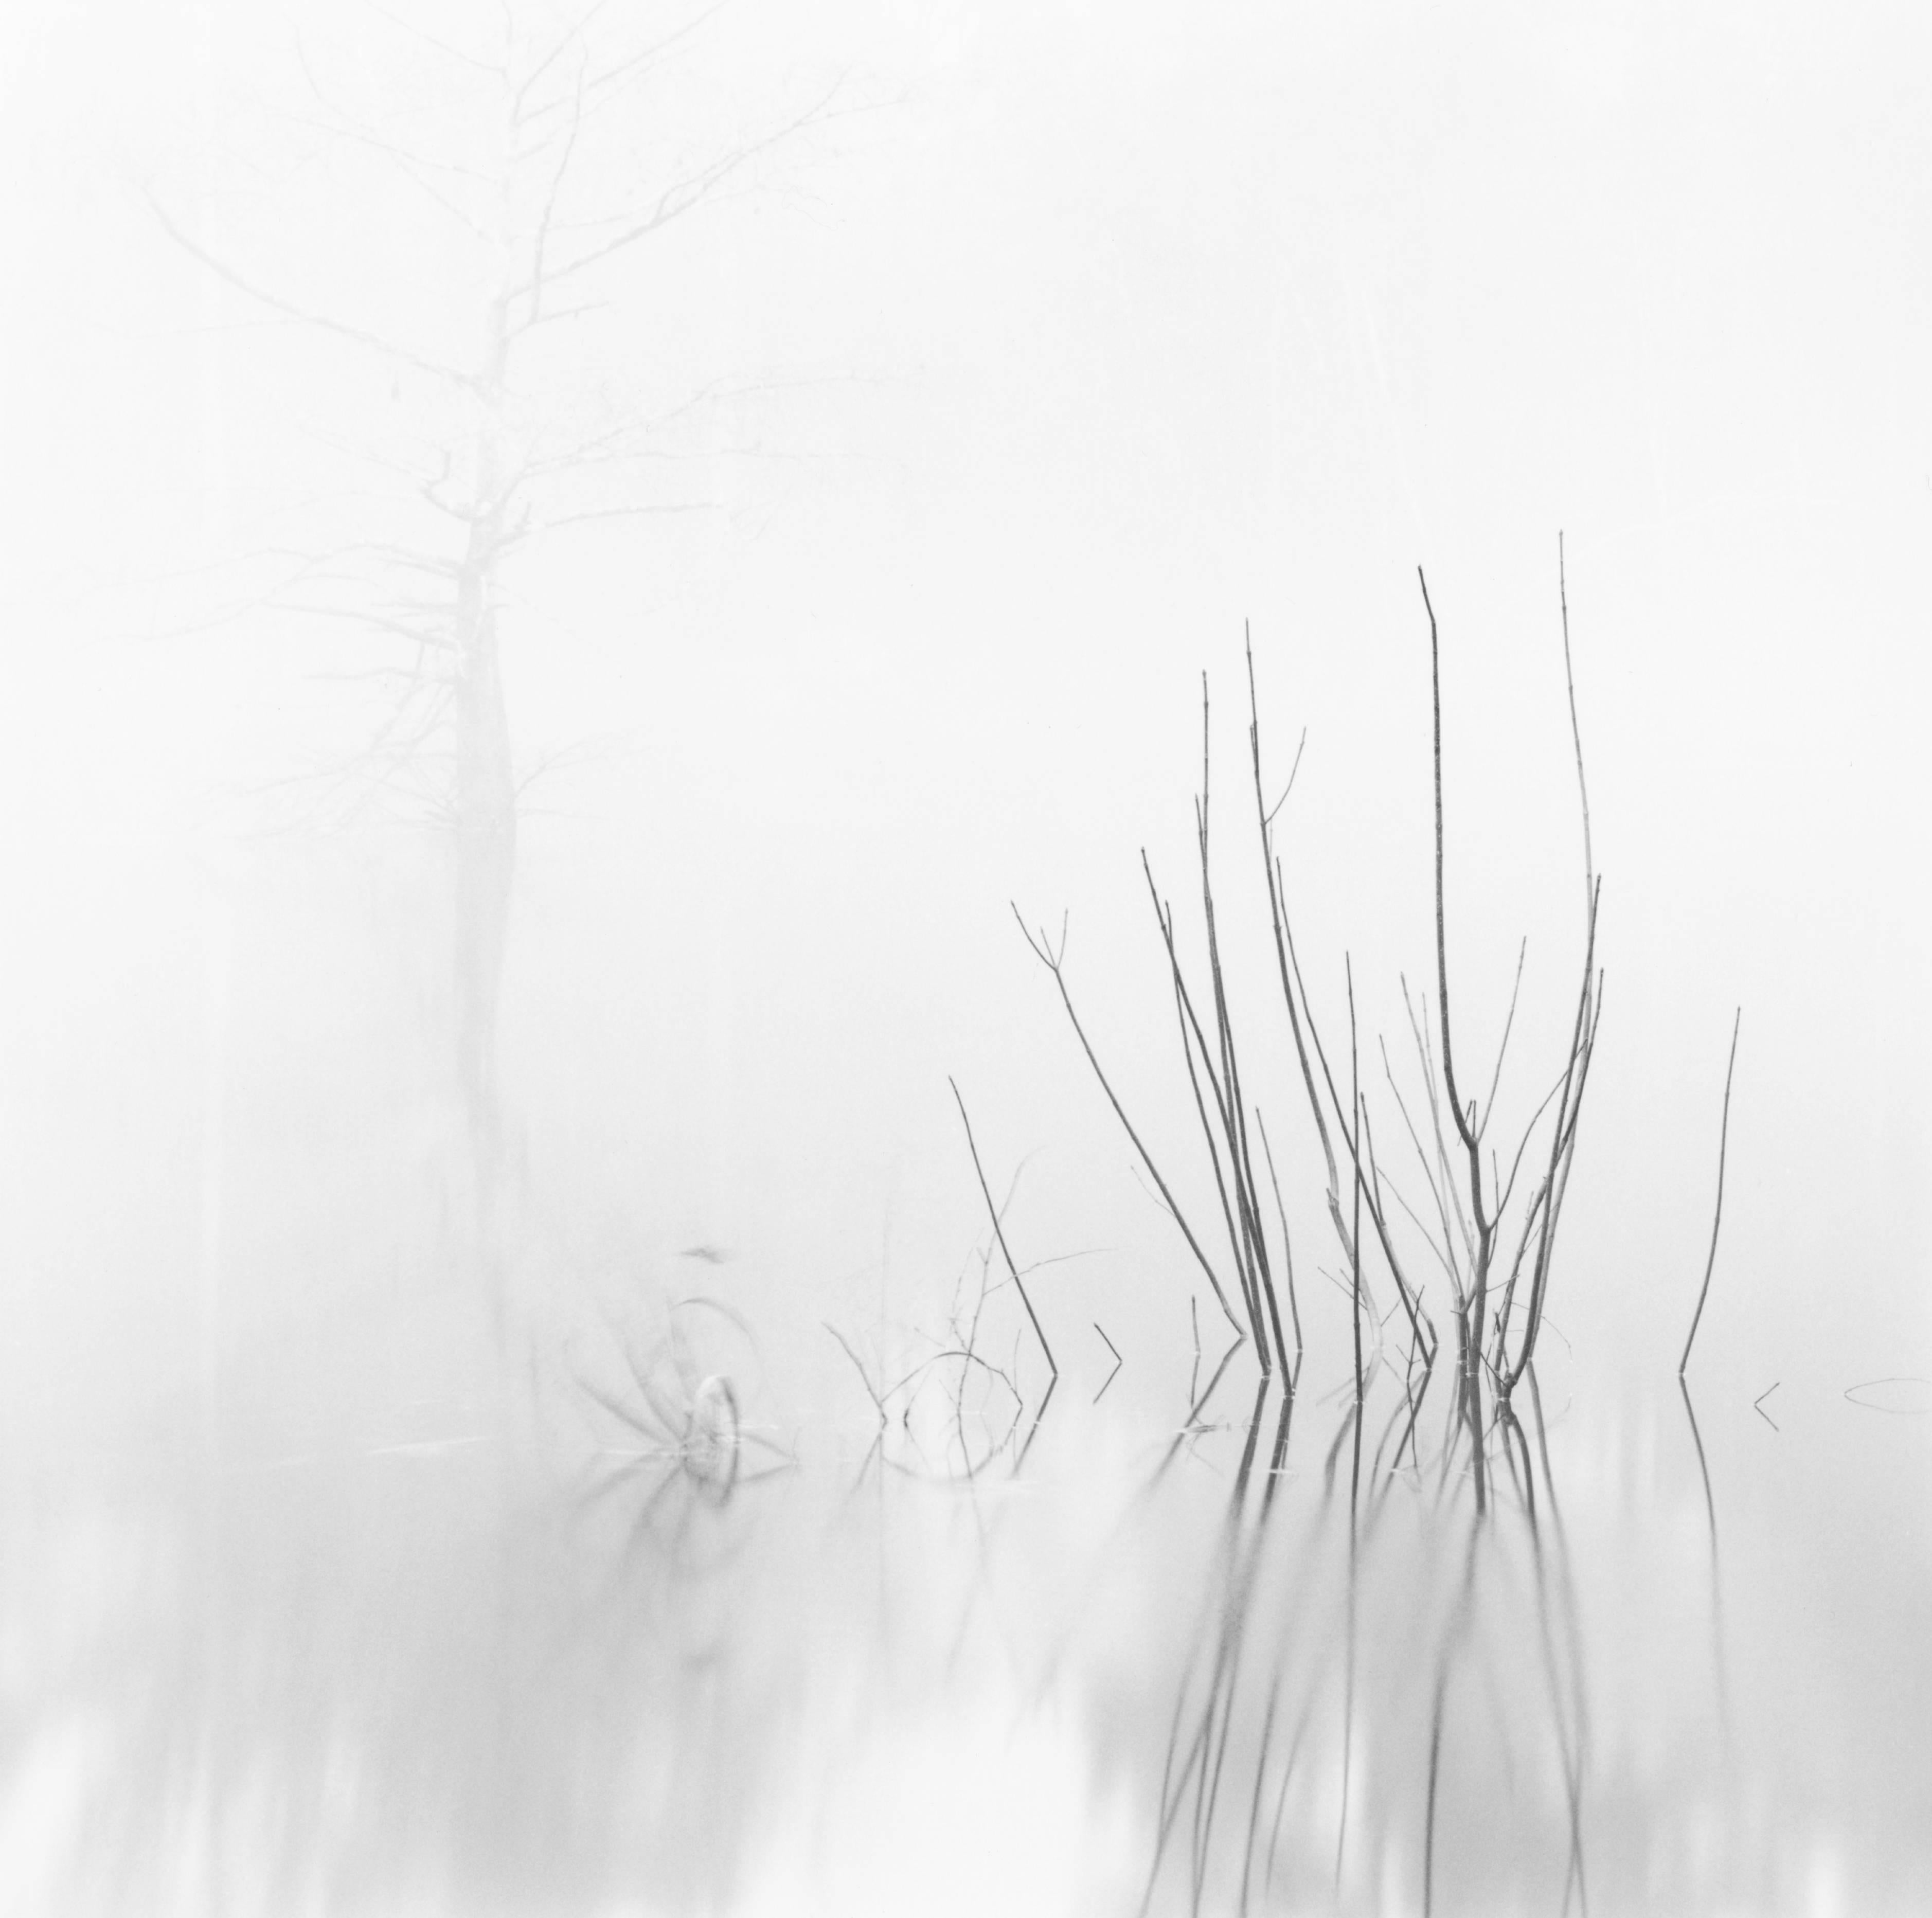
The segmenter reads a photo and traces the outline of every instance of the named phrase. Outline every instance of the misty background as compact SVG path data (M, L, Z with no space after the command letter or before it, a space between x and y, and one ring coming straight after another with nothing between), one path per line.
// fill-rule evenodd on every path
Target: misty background
M638 46L688 28L624 98L578 177L615 200L658 192L704 154L745 155L705 203L586 277L530 387L544 419L592 423L626 409L659 424L647 460L582 505L627 510L533 537L503 577L502 672L522 809L498 1034L516 1293L539 1344L568 1343L598 1302L697 1280L790 1360L795 1401L865 1411L819 1320L868 1329L932 1320L984 1226L946 1077L965 1094L1023 1258L1090 1253L1042 1274L1048 1328L1184 1349L1184 1252L1130 1158L1008 905L1070 930L1068 974L1124 1097L1191 1180L1184 1082L1138 852L1186 908L1202 673L1216 701L1218 869L1232 916L1256 927L1244 624L1251 629L1271 784L1308 742L1288 812L1289 878L1311 990L1332 1025L1352 955L1366 1032L1404 1031L1398 976L1429 977L1431 937L1427 635L1415 566L1442 624L1450 924L1462 1044L1490 1058L1528 935L1517 1092L1532 1103L1581 960L1582 876L1556 590L1562 531L1598 866L1607 1022L1552 1318L1580 1348L1661 1370L1675 1364L1708 1233L1724 1050L1743 1005L1724 1242L1700 1351L1836 1388L1927 1366L1928 532L1932 532L1932 33L1917 10L733 7L615 14ZM0 50L0 1212L5 1413L21 1429L95 1433L212 1391L225 1405L310 1369L406 1398L434 1369L448 1233L447 875L421 809L376 802L352 770L386 710L353 623L291 611L280 590L300 555L416 534L419 498L394 463L438 443L436 382L250 298L170 235L181 231L284 298L430 357L474 349L478 299L449 209L346 126L441 156L471 139L471 56L501 32L494 10L99 4L22 8ZM1250 941L1236 1016L1289 1070ZM1316 1211L1311 1141L1298 1139L1298 1211Z

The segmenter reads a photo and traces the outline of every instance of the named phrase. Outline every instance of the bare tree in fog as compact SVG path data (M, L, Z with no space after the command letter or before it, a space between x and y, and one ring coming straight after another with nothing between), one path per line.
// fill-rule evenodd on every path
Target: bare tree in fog
M699 380L665 393L662 340L616 327L626 266L692 215L759 184L760 160L832 116L836 88L764 110L716 96L695 110L676 94L686 59L716 10L652 20L642 8L598 1L570 8L449 8L438 23L368 8L366 43L352 50L299 47L306 109L289 119L330 177L328 212L368 218L371 242L356 284L314 290L314 249L300 233L220 237L207 200L191 212L164 186L148 191L158 218L211 275L318 343L341 343L377 371L397 424L357 428L354 452L388 476L375 523L328 530L280 554L280 576L251 603L338 624L345 671L376 690L374 734L320 788L331 803L433 828L448 845L452 885L453 1076L466 1130L461 1174L480 1262L491 1260L493 1187L502 1157L496 1040L523 792L533 773L518 762L501 659L510 572L521 557L560 529L703 506L674 483L679 434L744 388ZM652 311L661 320L677 305L657 287ZM640 129L662 128L653 152Z

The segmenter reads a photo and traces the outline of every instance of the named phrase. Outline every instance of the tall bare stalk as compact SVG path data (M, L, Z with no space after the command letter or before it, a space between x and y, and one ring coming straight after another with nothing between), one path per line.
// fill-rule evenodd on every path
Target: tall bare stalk
M1679 1367L1680 1379L1684 1376L1708 1296L1714 1266L1721 1218L1726 1157L1727 1151L1728 1116L1742 1013L1741 1006L1736 1014L1724 1099L1717 1192L1710 1247L1699 1299Z
M1168 961L1180 1026L1184 1055L1234 1260L1264 1374L1272 1370L1268 1341L1270 1328L1285 1380L1292 1376L1248 1132L1239 1063L1221 957L1212 882L1210 842L1210 711L1205 675L1202 689L1202 785L1196 806L1197 839L1214 1025L1211 1046L1187 986L1174 936L1172 912L1159 892L1144 848L1141 859ZM1211 1121L1200 1083L1204 1074L1214 1102Z
M1250 757L1277 966L1302 1079L1328 1171L1327 1208L1344 1256L1354 1266L1359 1228L1359 1210L1353 1227L1343 1214L1336 1159L1310 1054L1311 1043L1333 1113L1350 1152L1352 1186L1366 1211L1398 1289L1417 1348L1432 1360L1436 1340L1432 1326L1407 1280L1385 1220L1378 1193L1370 1192L1361 1159L1359 1127L1342 1118L1340 1103L1302 979L1286 902L1286 886L1274 841L1274 820L1288 795L1286 790L1274 809L1267 808L1263 791L1258 704L1251 640L1246 648L1250 704Z
M1568 699L1580 796L1586 896L1586 945L1583 974L1569 1056L1566 1064L1550 1169L1532 1203L1532 1218L1540 1211L1540 1238L1526 1328L1516 1364L1498 1382L1506 1397L1530 1364L1542 1319L1557 1226L1574 1160L1577 1125L1601 1013L1603 974L1594 968L1602 881L1594 867L1587 782L1578 720L1567 605L1567 570L1562 537L1559 533L1559 603ZM1498 1373L1503 1371L1508 1329L1508 1304L1498 1325L1496 1349ZM1507 1297L1513 1299L1516 1278L1513 1269Z
M1359 1406L1365 1391L1361 1334L1362 1289L1360 1223L1363 1184L1358 1177L1354 1186L1354 1215L1352 1234L1352 1298L1356 1397ZM1352 1115L1354 1139L1360 1140L1363 1129L1357 1038L1357 1023L1352 978L1352 965L1351 956L1345 960L1348 982L1352 1093Z
M1262 1138L1282 1233L1285 1280L1296 1342L1295 1361L1291 1376L1298 1372L1304 1348L1294 1284L1292 1245L1285 1206L1261 1109L1256 1108L1256 1125Z
M1490 1267L1496 1231L1495 1217L1485 1205L1480 1142L1460 1099L1455 1078L1447 966L1442 711L1438 626L1422 570L1418 567L1418 578L1430 624L1432 716L1436 919L1442 1076L1454 1127L1468 1155L1470 1207L1476 1236L1474 1264L1466 1307L1470 1334L1465 1347L1468 1364L1474 1365L1480 1353Z

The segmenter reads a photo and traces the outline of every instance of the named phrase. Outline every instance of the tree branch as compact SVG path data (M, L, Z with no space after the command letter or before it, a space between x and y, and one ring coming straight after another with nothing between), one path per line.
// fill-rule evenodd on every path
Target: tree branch
M178 225L152 191L144 184L140 191L164 231L185 251L224 281L259 302L294 320L321 329L469 391L477 385L476 377L428 359L382 336L308 308L278 294L247 277L196 241Z

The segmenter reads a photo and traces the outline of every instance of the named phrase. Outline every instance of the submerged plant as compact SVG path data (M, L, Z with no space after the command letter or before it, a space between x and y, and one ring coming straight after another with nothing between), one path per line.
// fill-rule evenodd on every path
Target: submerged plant
M754 1448L788 1465L790 1454L767 1436L745 1427L741 1406L742 1376L756 1364L757 1342L742 1315L720 1300L698 1294L676 1301L667 1309L663 1335L640 1349L627 1328L610 1325L611 1343L622 1369L620 1379L608 1383L578 1368L574 1382L581 1398L606 1415L596 1435L607 1469L620 1475L637 1466L669 1466L718 1497L728 1497L744 1474L742 1453Z

